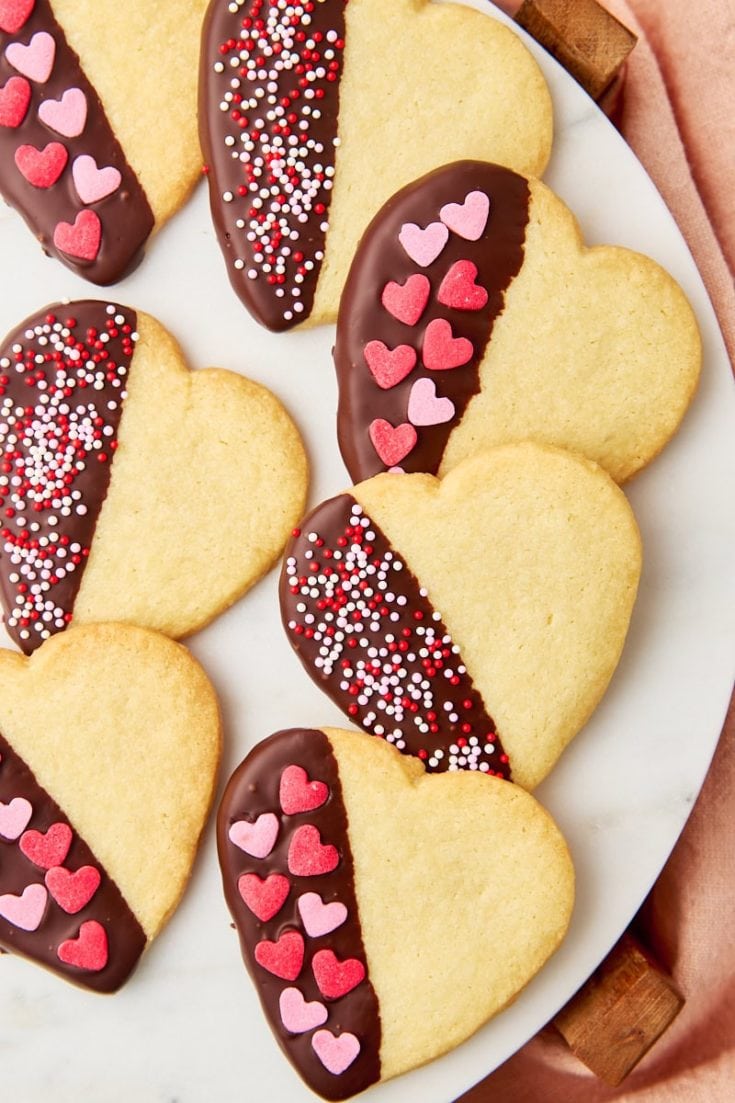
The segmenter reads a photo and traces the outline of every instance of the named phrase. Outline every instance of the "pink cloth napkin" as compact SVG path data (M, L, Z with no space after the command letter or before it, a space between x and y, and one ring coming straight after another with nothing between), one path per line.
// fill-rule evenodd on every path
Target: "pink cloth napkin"
M635 922L638 935L658 956L688 1001L670 1029L617 1090L604 1086L574 1058L553 1028L547 1028L488 1078L462 1098L462 1103L657 1103L731 1103L735 1098L735 863L735 698L713 764L699 799L677 847ZM628 64L621 122L622 131L662 193L690 247L712 299L731 358L735 362L735 59L735 0L606 0L606 7L640 37ZM513 15L519 0L498 0L499 6Z

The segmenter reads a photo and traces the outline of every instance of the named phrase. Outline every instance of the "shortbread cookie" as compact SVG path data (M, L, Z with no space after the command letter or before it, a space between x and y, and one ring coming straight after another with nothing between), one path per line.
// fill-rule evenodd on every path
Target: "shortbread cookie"
M68 980L103 993L119 989L173 911L185 887L213 792L220 747L220 723L216 696L203 671L183 647L152 631L123 625L96 625L72 630L47 642L30 660L6 650L0 651L0 947L43 964Z
M235 373L217 369L189 372L174 341L153 318L120 305L86 301L52 306L26 321L0 347L0 506L3 512L0 583L8 630L26 653L68 624L103 620L135 622L178 637L196 630L236 600L275 562L304 507L307 471L302 441L289 416L271 392Z
M636 594L641 564L640 540L634 516L622 492L601 468L582 458L545 446L519 444L482 452L462 463L442 481L427 475L379 475L322 504L305 519L287 549L281 581L281 610L288 638L310 675L358 725L422 760L429 771L468 769L511 778L528 789L540 782L598 703L619 660Z
M355 482L392 467L443 474L480 447L530 438L580 452L604 466L617 481L624 481L650 461L675 433L697 386L701 357L700 335L690 306L675 281L652 260L626 249L609 246L586 248L573 215L545 185L493 164L465 162L448 165L404 189L387 203L366 231L353 262L340 308L335 355L340 390L338 439L349 472Z
M136 261L149 234L165 222L185 201L200 172L201 158L196 127L196 71L199 36L206 0L154 4L143 0L0 0L0 194L20 212L44 248L90 282L106 285L120 278Z
M328 1099L341 1099L426 1062L456 1046L514 999L562 941L573 905L574 872L565 842L547 813L526 792L501 780L463 774L428 776L419 763L362 734L327 728L322 731L297 729L278 733L255 748L229 781L218 814L218 846L226 898L239 932L244 957L278 1042L311 1088Z
M524 172L541 174L549 157L552 135L551 101L541 72L517 35L482 11L419 0L303 0L286 6L273 0L212 0L204 25L201 66L200 133L208 171L213 218L232 286L253 315L272 330L284 330L309 319L313 324L334 320L349 263L368 220L396 190L449 159L472 156L490 159Z

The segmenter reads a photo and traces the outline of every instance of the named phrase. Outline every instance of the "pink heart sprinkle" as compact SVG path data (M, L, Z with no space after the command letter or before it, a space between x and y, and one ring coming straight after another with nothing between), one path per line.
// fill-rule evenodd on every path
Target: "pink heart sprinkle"
M414 448L418 439L414 427L408 423L403 423L395 427L384 419L376 419L369 425L369 435L377 454L386 467L393 467L399 464Z
M238 880L238 890L243 901L249 909L261 922L266 922L275 916L281 909L290 891L290 883L286 877L277 873L272 873L263 880L255 872L248 872L241 875Z
M464 337L454 338L451 324L445 319L435 319L430 322L425 331L422 352L423 363L428 370L437 371L450 370L463 365L471 359L474 351L472 343Z
M0 836L12 841L20 837L30 820L33 810L31 803L27 799L20 797L14 797L7 805L0 801Z
M425 377L416 380L412 387L409 397L408 408L408 417L411 423L417 427L430 426L446 423L454 417L455 411L454 403L448 397L437 397L436 386L433 380Z
M83 203L90 204L101 200L112 194L119 188L122 179L121 174L117 168L110 166L99 168L94 158L88 155L80 155L73 162L72 173L75 186L78 194Z
M46 885L56 903L68 914L75 914L80 911L86 906L95 894L101 882L101 874L95 866L85 865L73 872L61 866L57 866L48 870L45 876Z
M85 128L88 108L86 96L81 89L74 87L65 91L60 100L46 100L40 105L38 113L40 120L47 126L66 137L70 138L79 136Z
M256 945L254 951L255 960L263 968L275 976L290 981L296 980L301 971L304 957L304 941L300 932L293 930L287 930L275 941L263 940Z
M334 845L322 843L319 830L313 825L308 824L300 827L293 834L290 843L288 853L288 869L295 876L315 876L333 871L339 863L339 853Z
M410 276L402 285L394 281L390 281L385 285L381 297L381 302L385 309L396 319L410 326L415 325L423 314L427 304L431 288L430 282L425 275L417 273Z
M312 892L301 894L298 900L298 909L308 936L315 938L330 933L344 923L348 913L347 908L343 903L336 901L325 904L319 894Z
M331 1031L325 1029L316 1031L312 1038L312 1046L319 1059L326 1069L334 1075L341 1075L354 1061L360 1052L360 1043L356 1036L348 1032L335 1036Z
M328 1019L328 1010L320 1001L307 1002L298 988L290 987L282 991L279 1000L279 1008L283 1025L290 1033L297 1034L304 1033L322 1025Z
M464 311L476 311L482 309L488 301L488 293L485 288L475 283L478 272L477 266L469 260L459 260L452 265L442 281L437 297L439 302L452 308Z
M50 142L41 150L31 145L22 145L17 148L14 155L16 166L27 181L35 187L45 189L51 187L58 180L66 165L68 158L67 149L60 142Z
M104 927L94 919L82 923L77 939L70 939L61 943L57 951L57 955L62 962L90 972L97 972L104 968L108 959L108 941Z
M23 122L27 112L31 97L31 87L27 80L21 77L11 77L0 89L0 127L15 129Z
M351 958L340 960L331 949L324 949L316 952L312 959L312 970L320 991L326 999L338 999L350 992L362 982L366 975L365 967L359 959Z
M31 884L25 888L21 896L7 894L0 896L0 916L22 930L30 932L37 930L41 923L45 913L48 896L46 889L40 884Z
M487 223L490 207L489 197L483 192L478 190L469 193L462 204L450 203L442 207L440 211L440 217L445 225L451 230L467 240L476 241L481 237Z
M274 813L263 813L253 822L243 820L237 821L231 825L228 835L231 842L250 856L261 859L266 857L271 853L279 831L278 819Z
M374 340L367 343L363 350L367 365L378 386L385 390L392 388L402 381L413 369L417 360L417 353L411 346L402 344L391 350L381 340Z
M79 211L73 224L65 222L59 222L54 230L53 241L58 250L72 257L91 262L95 260L99 251L101 239L101 221L95 212L88 210Z
M50 826L45 833L33 829L25 832L20 839L19 846L22 853L32 862L39 867L46 870L62 864L66 857L72 842L73 834L70 826L62 822L56 822Z
M45 31L35 33L27 45L20 43L12 43L6 48L5 55L9 63L19 72L30 79L39 83L45 83L50 76L54 63L56 46L54 38Z
M423 229L414 223L407 223L402 226L399 235L399 241L407 255L414 261L422 267L427 267L440 255L446 244L449 236L447 226L440 222L433 222Z
M9 34L16 34L26 23L35 6L35 0L0 0L0 30Z
M288 815L293 815L314 810L322 806L329 796L329 788L324 782L317 780L310 780L306 771L300 766L294 764L286 767L281 776L279 790L279 798L283 812Z

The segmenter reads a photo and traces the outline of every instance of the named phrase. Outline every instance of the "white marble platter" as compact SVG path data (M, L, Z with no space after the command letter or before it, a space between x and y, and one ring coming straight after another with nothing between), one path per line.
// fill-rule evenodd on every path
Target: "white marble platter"
M652 255L679 280L696 310L705 343L704 375L698 395L675 442L628 489L644 538L645 568L630 635L619 670L601 707L538 793L569 839L578 874L578 899L568 940L552 961L511 1007L451 1055L366 1094L371 1103L448 1103L502 1062L538 1030L575 991L620 935L658 874L694 803L716 743L730 691L735 660L735 388L716 321L694 263L659 195L622 139L567 74L531 43L553 90L557 132L554 158L545 178L576 211L589 243L619 243ZM17 958L0 958L0 1098L25 1103L305 1103L314 1099L282 1056L261 1014L223 901L210 822L184 903L125 989L111 998L90 995ZM191 203L152 243L142 267L110 292L116 300L155 314L179 338L194 366L218 365L245 373L274 389L297 418L313 462L311 505L348 485L335 438L336 391L330 356L334 330L272 336L251 321L230 290L200 187ZM275 571L244 600L190 643L221 694L226 724L226 745L221 784L254 743L281 726L343 724L342 714L317 690L292 654L279 624ZM89 297L93 288L43 256L16 214L0 211L0 335L52 300Z

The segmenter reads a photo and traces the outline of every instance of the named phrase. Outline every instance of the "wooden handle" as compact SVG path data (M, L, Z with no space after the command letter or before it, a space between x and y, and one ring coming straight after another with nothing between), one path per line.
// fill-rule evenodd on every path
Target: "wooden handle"
M618 944L579 992L554 1019L554 1024L577 1057L605 1083L615 1086L622 1081L669 1026L685 1002L671 981L636 940L627 932Z
M522 26L564 66L596 101L600 102L606 94L609 102L611 89L636 41L637 37L615 18L596 0L525 0L514 19Z

